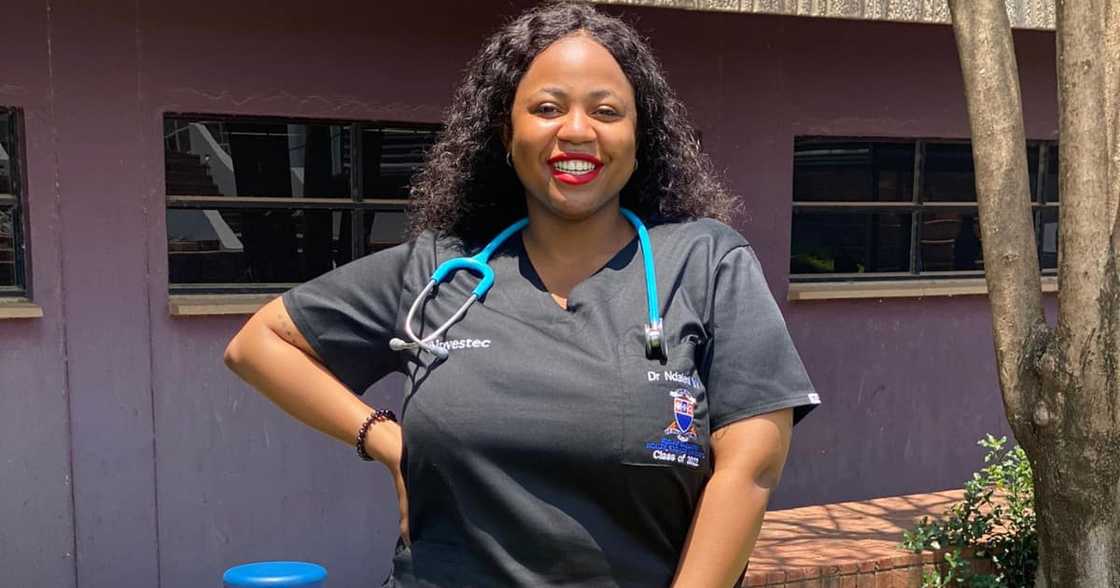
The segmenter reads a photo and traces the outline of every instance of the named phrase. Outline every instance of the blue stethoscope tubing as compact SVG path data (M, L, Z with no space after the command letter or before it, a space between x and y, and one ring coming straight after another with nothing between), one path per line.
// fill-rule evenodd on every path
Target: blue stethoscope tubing
M449 327L459 321L473 303L486 294L494 282L494 274L489 265L490 257L508 238L528 225L528 219L524 218L509 226L492 239L480 252L473 256L452 258L440 264L433 274L431 279L411 305L403 328L410 342L395 337L388 342L393 350L420 349L431 353L442 360L450 353L443 347L433 344ZM432 333L423 338L417 337L412 328L413 320L422 300L426 299L437 285L447 280L449 276L461 269L466 269L480 276L480 280L468 298L452 316ZM646 227L635 213L625 208L620 208L620 212L633 226L637 233L643 259L649 322L645 326L645 344L647 357L651 359L664 358L663 324L659 311L657 286L652 247Z

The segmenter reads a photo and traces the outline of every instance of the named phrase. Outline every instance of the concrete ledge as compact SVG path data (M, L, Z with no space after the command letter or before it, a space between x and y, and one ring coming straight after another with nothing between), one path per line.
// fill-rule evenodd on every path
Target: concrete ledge
M19 298L13 299L0 299L0 320L9 319L31 319L42 318L44 315L42 308L38 305L26 299Z
M187 295L169 295L169 314L174 317L230 315L251 315L268 302L279 296L279 294L191 294Z
M988 293L986 282L983 278L969 278L967 279L938 279L878 281L826 282L795 282L790 284L787 299L791 301L850 299L911 298L975 295L984 295ZM1059 291L1056 276L1044 276L1042 280L1042 292L1051 293Z
M806 507L767 513L742 587L806 588L851 587L919 588L923 573L944 561L941 553L928 552L915 554L899 548L903 533L925 516L935 517L963 497L963 490L948 491ZM978 562L977 571L987 571L986 562Z

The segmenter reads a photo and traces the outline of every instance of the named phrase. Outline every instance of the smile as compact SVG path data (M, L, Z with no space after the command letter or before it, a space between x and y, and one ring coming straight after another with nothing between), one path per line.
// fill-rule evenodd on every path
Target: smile
M558 181L572 185L579 185L588 183L596 178L603 165L598 159L589 154L562 154L549 159L553 177Z

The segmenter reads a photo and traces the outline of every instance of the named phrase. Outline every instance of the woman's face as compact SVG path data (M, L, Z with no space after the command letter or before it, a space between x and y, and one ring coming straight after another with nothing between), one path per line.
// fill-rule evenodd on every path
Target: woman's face
M606 48L587 36L575 35L557 40L534 59L516 89L511 118L512 126L505 140L518 176L526 191L528 208L570 220L580 220L589 217L611 203L617 204L619 193L631 176L635 167L637 114L633 88L619 65Z

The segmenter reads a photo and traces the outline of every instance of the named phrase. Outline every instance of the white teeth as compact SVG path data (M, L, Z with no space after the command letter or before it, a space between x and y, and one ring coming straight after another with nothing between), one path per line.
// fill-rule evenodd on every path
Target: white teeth
M552 166L558 171L580 175L593 171L596 165L588 161L571 159L572 160L563 160L555 162Z

